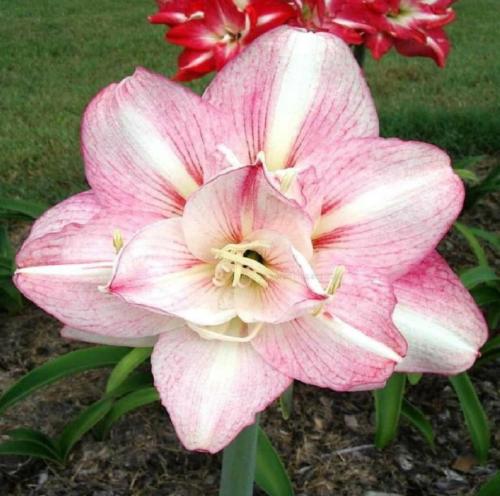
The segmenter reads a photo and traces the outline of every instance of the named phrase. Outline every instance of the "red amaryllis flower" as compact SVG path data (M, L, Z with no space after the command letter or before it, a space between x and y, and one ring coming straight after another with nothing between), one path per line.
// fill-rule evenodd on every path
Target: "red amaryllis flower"
M440 67L444 67L450 47L449 41L442 27L454 20L455 14L451 7L453 0L386 0L385 10L372 18L377 32L366 34L366 46L370 49L373 56L377 59L381 58L393 45L399 53L408 56L424 56L433 58ZM378 9L382 2L377 2Z
M162 23L171 26L165 38L170 42L185 47L178 60L179 69L174 79L186 81L199 77L214 70L219 70L246 45L263 33L279 25L283 24L295 14L295 9L290 2L279 0L231 0L193 1L185 0L178 2L165 0L159 5L160 11L149 18L152 23Z

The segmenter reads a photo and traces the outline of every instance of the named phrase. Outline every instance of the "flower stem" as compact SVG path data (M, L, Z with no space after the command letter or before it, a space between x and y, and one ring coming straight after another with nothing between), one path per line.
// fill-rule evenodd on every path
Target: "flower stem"
M253 493L256 459L258 427L259 420L257 416L254 424L244 429L223 451L222 468L219 496L251 496Z

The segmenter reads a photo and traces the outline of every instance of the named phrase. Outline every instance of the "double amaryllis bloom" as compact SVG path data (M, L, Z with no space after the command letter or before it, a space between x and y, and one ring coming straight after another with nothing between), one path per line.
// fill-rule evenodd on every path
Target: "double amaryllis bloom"
M213 452L222 449L295 379L342 392L381 388L394 371L454 374L471 367L488 333L482 316L468 292L434 249L461 210L464 191L444 152L431 145L378 137L378 120L370 94L347 45L336 37L283 26L263 36L220 72L202 97L144 68L100 92L86 109L82 126L82 149L90 191L77 194L46 212L36 223L18 255L15 283L26 296L64 323L63 336L93 342L140 346L153 345L152 368L156 388L185 447Z
M444 67L451 46L442 27L454 20L455 15L451 7L454 0L209 0L158 0L159 11L150 17L150 22L170 26L166 36L167 41L185 47L179 58L179 69L175 77L179 80L190 80L221 68L247 45L263 33L283 24L301 26L313 31L329 32L341 38L348 44L365 44L377 60L394 46L399 53L408 56L424 56L433 58L440 67Z

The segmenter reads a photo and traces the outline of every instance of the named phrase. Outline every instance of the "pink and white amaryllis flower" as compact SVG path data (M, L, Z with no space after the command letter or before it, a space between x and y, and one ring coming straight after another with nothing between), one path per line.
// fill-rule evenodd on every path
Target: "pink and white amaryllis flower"
M82 148L90 191L76 195L48 211L34 226L17 259L16 284L26 296L66 324L62 335L94 342L154 346L151 363L156 386L180 438L186 448L216 452L225 446L294 380L342 391L381 388L394 370L455 374L471 366L486 336L485 324L471 297L434 249L461 209L464 190L445 153L428 144L379 138L377 118L370 94L348 47L337 37L281 27L260 38L221 71L201 98L160 76L141 70L118 84L105 88L86 109L82 127Z

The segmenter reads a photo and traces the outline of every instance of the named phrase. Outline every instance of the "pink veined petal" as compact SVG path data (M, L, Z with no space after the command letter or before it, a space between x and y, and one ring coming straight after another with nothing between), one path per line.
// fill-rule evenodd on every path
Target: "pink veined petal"
M348 390L374 389L382 386L406 352L406 342L393 324L391 317L396 301L390 283L384 278L354 267L346 267L340 287L316 316L310 315L276 326L265 325L252 343L255 348L268 363L285 374L304 382L341 391ZM324 260L314 260L314 268L325 287L334 269Z
M469 368L479 355L478 351L487 339L488 333L486 324L480 311L471 296L443 259L436 253L432 253L394 284L395 293L398 301L393 316L394 322L408 342L408 354L398 366L398 370L408 372L422 372L452 375L459 373Z
M158 335L152 336L146 336L138 338L117 337L98 334L65 326L61 331L61 336L66 339L104 345L133 347L131 348L140 347L152 347L158 339Z
M256 285L235 289L235 305L239 318L245 322L266 322L275 323L289 320L315 307L328 298L310 266L301 254L294 249L288 239L270 231L256 231L248 241L257 240L268 244L268 247L257 250L265 262L266 267L274 272L275 276L267 281L269 286L263 287Z
M225 322L236 316L234 305L232 288L216 287L212 281L214 274L214 265L203 262L192 255L185 244L180 217L160 221L143 229L125 246L119 255L114 274L108 288L109 292L122 298L126 301L154 311L166 313L180 317L200 325L217 325Z
M370 268L394 278L400 277L413 265L421 260L437 245L461 210L464 196L463 184L451 169L449 157L436 147L422 143L377 138L333 143L310 161L316 162L324 187L322 214L313 234L314 251L330 251L331 263L335 264L337 259L350 265Z
M157 334L164 329L170 319L138 308L131 307L116 297L100 293L98 287L107 283L111 275L115 251L113 245L113 231L119 229L125 242L131 238L135 231L155 219L154 215L135 216L134 212L125 210L120 212L101 209L95 201L92 192L76 195L50 210L35 223L31 234L23 245L16 259L18 267L14 277L15 284L25 296L68 326L91 332L118 337L132 337Z
M159 392L162 403L168 411L177 433L183 445L188 449L214 453L224 448L245 427L254 422L256 414L264 409L287 388L291 380L265 363L248 343L234 343L202 339L187 327L162 335L155 346L151 360L155 385Z
M324 311L275 326L266 324L251 343L268 363L285 374L307 383L342 391L350 391L382 387L396 365L406 353L406 343L390 319L396 302L390 283L382 277L375 277L358 268L347 267L340 286L329 302L322 307ZM334 268L316 261L314 267L322 283L326 285Z
M290 240L293 246L307 258L311 257L312 249L310 237L312 229L311 219L296 202L290 201L273 187L266 175L262 165L258 164L229 170L221 174L205 185L192 196L187 203L182 221L182 225L187 246L196 257L206 261L214 261L212 249L221 248L230 243L240 243L249 237L254 231L263 229L282 234Z
M220 108L231 110L230 123L238 138L233 150L243 163L254 163L259 152L264 150L268 166L272 170L292 166L324 143L331 140L378 136L378 122L375 109L369 92L360 70L347 45L337 38L328 34L308 32L304 30L288 27L279 27L261 36L233 61L225 66L206 90L202 98Z
M323 314L319 317L307 316L277 325L265 324L260 332L251 344L266 362L283 373L303 382L340 391L354 391L374 389L382 387L393 372L396 363L401 359L393 350L342 321L327 314Z
M85 112L82 124L82 148L88 180L102 204L113 207L122 205L141 211L151 211L167 217L175 216L181 213L187 197L205 180L217 172L218 166L212 155L220 140L216 137L219 131L223 134L224 120L219 112L189 90L161 76L138 68L134 75L104 89L92 100Z

